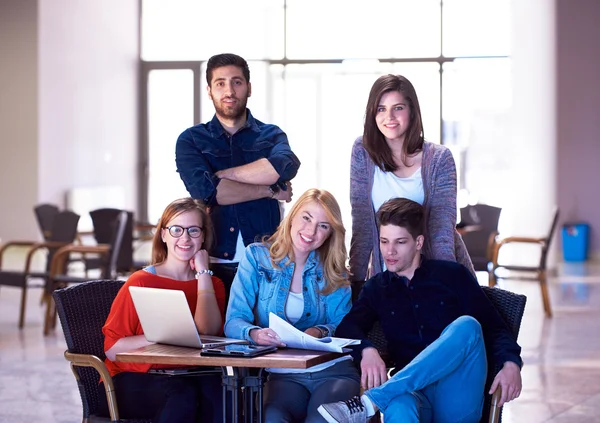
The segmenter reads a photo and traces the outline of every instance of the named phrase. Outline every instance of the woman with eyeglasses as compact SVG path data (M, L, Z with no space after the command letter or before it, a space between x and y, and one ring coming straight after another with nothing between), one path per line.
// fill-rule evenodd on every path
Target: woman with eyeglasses
M309 189L298 199L273 235L262 243L250 244L246 249L233 282L226 317L225 332L228 337L244 339L254 344L284 346L278 334L269 327L269 312L274 313L308 335L319 338L333 336L337 326L351 308L351 293L346 265L345 231L339 206L332 194L321 189ZM316 409L327 399L338 398L340 402L349 392L357 395L360 389L360 376L350 356L344 356L305 370L293 369L267 369L269 373L264 395L264 413L266 423L297 422L325 422Z
M221 335L223 331L223 321L225 305L225 290L221 280L212 276L209 266L209 256L206 250L210 245L212 236L211 223L205 207L200 201L190 198L182 198L174 201L166 207L158 223L152 245L152 265L132 274L117 295L103 329L105 339L106 365L113 379L117 396L118 407L121 418L150 419L154 422L222 422L222 392L220 375L184 376L167 376L150 372L151 368L170 367L146 364L115 362L116 354L150 344L146 340L128 288L134 286L180 290L184 292L199 333L207 335ZM98 390L104 414L108 416L104 384L100 383Z

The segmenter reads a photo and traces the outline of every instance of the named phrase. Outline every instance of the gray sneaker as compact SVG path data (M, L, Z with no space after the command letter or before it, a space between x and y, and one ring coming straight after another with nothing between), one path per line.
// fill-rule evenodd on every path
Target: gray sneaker
M369 418L366 409L359 396L356 396L349 400L339 402L324 404L318 407L318 411L325 420L329 423L362 423L367 422Z

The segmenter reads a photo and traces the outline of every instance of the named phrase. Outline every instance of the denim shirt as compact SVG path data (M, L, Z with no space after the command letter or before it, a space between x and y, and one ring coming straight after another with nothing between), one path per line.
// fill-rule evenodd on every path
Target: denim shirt
M274 268L271 263L268 247L261 243L254 243L247 247L232 285L225 323L225 336L254 342L249 334L250 330L269 327L269 312L273 312L283 319L289 322L285 314L285 306L290 289L295 264L286 258L279 263L280 269ZM317 252L313 251L309 256L305 265L302 276L304 303L304 310L301 318L293 326L302 331L314 326L328 330L332 336L338 325L351 308L351 290L349 286L341 287L326 296L319 293L327 285L323 275L323 268Z
M291 150L285 133L277 126L263 123L253 118L247 109L247 120L244 126L232 136L226 132L216 116L208 123L197 125L186 130L179 136L176 146L176 167L191 197L202 200L209 207L211 219L214 226L216 241L209 254L222 259L230 259L234 257L238 235L240 231L245 245L255 242L264 236L273 234L281 220L279 201L266 198L230 205L218 205L216 197L220 179L214 175L217 171L251 163L263 158L268 160L279 175L278 184L294 179L301 163Z

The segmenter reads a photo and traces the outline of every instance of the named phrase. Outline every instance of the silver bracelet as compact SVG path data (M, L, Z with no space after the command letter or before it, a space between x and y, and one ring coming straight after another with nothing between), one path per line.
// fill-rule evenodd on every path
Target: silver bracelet
M208 269L204 269L196 272L195 277L197 278L202 275L204 274L208 274L212 276L213 274L214 273L210 270Z

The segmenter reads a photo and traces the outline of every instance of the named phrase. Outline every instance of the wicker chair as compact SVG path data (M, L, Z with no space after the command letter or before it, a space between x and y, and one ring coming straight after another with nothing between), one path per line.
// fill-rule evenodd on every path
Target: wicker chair
M53 257L59 248L69 245L75 241L78 223L80 216L70 211L64 211L58 213L54 218L52 223L51 230L46 234L48 237L45 242L23 241L11 241L5 244L0 247L0 286L8 286L17 287L22 289L21 301L18 324L20 329L24 327L27 296L27 289L31 287L44 287L48 283L50 266ZM22 270L8 270L3 267L3 259L8 250L20 247L27 247L28 249L24 264ZM41 272L35 272L31 270L31 266L34 256L39 251L46 251L46 270ZM37 279L43 281L37 284L30 283L30 279ZM65 261L70 257L66 256Z
M467 225L465 229L472 227L477 228L474 230L467 230L462 233L462 238L475 270L487 272L491 258L492 251L494 240L498 233L498 225L501 212L502 209L484 204L476 204L461 209L461 223Z
M517 339L526 303L526 296L514 293L498 288L482 287L488 298L504 320L515 340ZM499 387L492 396L487 394L495 376L500 370L503 363L494 363L488 367L488 375L485 388L485 395L481 423L501 423L501 418L502 408L497 405L501 396L501 390ZM384 360L388 368L394 367L394 363L391 361L387 352L387 343L380 325L377 323L368 335L369 339L377 349ZM377 416L371 421L374 422L378 420L380 416Z
M92 253L102 255L106 257L106 264L102 272L102 278L116 278L117 274L117 262L124 235L128 220L128 212L122 210L114 227L110 244L101 244L92 246L82 245L68 245L59 249L55 254L51 263L50 270L50 275L46 284L47 304L44 322L44 335L48 335L55 326L56 320L56 313L54 304L51 298L51 294L55 289L60 288L72 283L81 283L91 280L86 277L75 276L68 274L68 268L69 258L72 253Z
M102 333L102 328L108 316L113 301L124 282L116 280L99 280L87 282L57 290L52 293L68 348L63 355L71 364L71 368L75 376L81 397L83 409L83 423L100 422L120 422L118 408L112 379L104 363L104 337ZM106 395L110 413L110 419L96 416L100 405L97 389L100 375L103 379L106 389ZM151 422L148 420L125 420L129 422Z
M52 204L41 204L34 207L34 211L38 225L45 241L50 241L50 237L52 232L52 226L55 218L59 213L60 211L58 207Z

